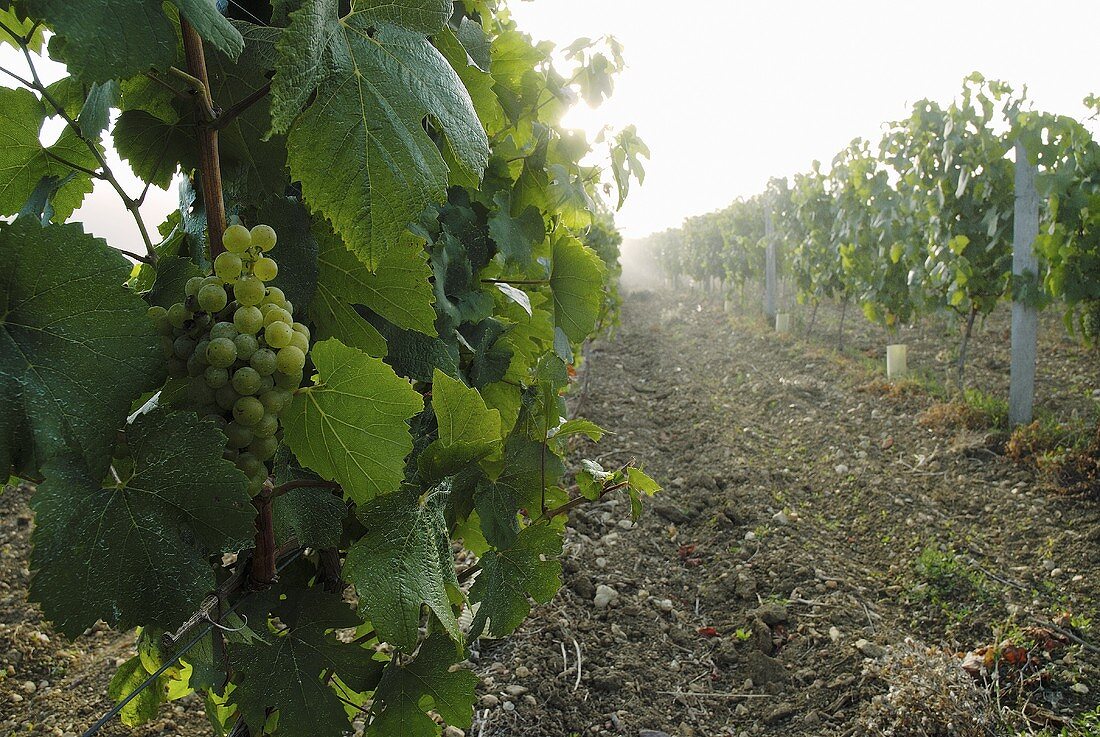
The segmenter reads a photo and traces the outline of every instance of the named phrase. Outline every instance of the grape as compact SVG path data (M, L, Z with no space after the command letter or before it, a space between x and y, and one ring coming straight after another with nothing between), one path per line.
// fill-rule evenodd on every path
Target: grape
M237 282L234 287L234 293L239 304L245 306L257 306L263 301L264 295L264 290L263 283L258 279L252 276L242 276Z
M191 322L189 331L192 336L199 336L207 332L209 327L214 322L212 317L209 313L201 312L194 315Z
M214 265L214 270L217 277L227 282L231 283L236 281L240 278L243 266L241 257L236 254L227 251L221 253L215 258Z
M202 357L196 350L186 361L188 375L192 377L196 377L202 374L207 366Z
M241 253L247 250L251 244L251 235L248 229L239 224L235 224L228 227L223 234L223 246L230 252L234 254Z
M226 338L233 341L239 333L233 323L229 322L218 322L210 328L210 339L221 338Z
M239 454L238 451L227 447L223 451L223 458L230 461L235 462Z
M268 225L261 224L255 226L251 229L250 236L251 244L262 251L266 252L271 250L276 245L277 239L277 235L274 229Z
M273 414L269 413L265 413L257 423L252 428L253 434L255 438L262 438L273 437L279 429L279 423L277 417Z
M220 408L225 411L231 411L240 395L235 391L230 383L228 383L216 390L215 397L215 401Z
M162 353L165 358L174 358L174 341L172 337L168 335L162 335L160 338L160 342Z
M300 372L292 375L281 373L275 373L275 384L278 388L290 391L297 389L301 385L304 375Z
M234 339L234 343L237 349L237 356L240 361L248 361L253 354L259 347L259 343L256 337L250 334L245 333L239 335Z
M173 328L182 329L187 321L191 319L191 312L181 303L175 303L167 310L167 317Z
M243 396L236 401L233 406L233 417L240 424L252 426L262 418L264 413L263 406L256 397L248 396Z
M216 276L208 276L203 279L202 286L214 285L217 286L224 286L223 280Z
M267 290L264 302L276 305L282 307L286 302L286 298L284 293L279 287L268 287Z
M263 438L255 437L248 447L248 452L252 454L262 461L266 461L273 458L278 448L279 442L275 437L269 437Z
M261 376L256 370L248 366L235 370L232 379L232 385L237 392L242 395L253 395L259 390L261 381Z
M209 364L216 367L223 368L229 368L237 358L235 343L227 338L215 338L217 339L211 340L206 352L206 357Z
M238 308L233 319L233 323L239 332L245 334L256 334L263 326L263 318L259 309L253 306Z
M181 360L186 360L193 354L197 342L186 336L180 336L174 340L173 349L174 355Z
M274 374L265 376L261 376L261 381L260 386L256 394L258 395L271 390L274 388Z
M265 471L262 461L254 455L246 451L241 453L237 460L237 467L249 476L256 476Z
M286 322L289 326L293 321L292 316L285 310L279 307L272 305L263 305L270 308L264 314L264 323L265 328L274 322Z
M248 478L247 492L253 497L261 493L263 489L264 483L267 479L266 470Z
M293 315L294 311L294 306L292 302L288 299L283 301L282 308L284 309L289 313Z
M262 393L260 396L260 401L268 412L278 415L289 405L293 397L289 390L281 389L276 389Z
M237 449L243 448L249 445L253 439L253 433L250 428L235 422L229 422L226 426L225 431L227 438L229 447Z
M267 326L264 332L264 337L270 347L278 349L284 348L290 344L293 330L287 323L279 321L280 322L274 322Z
M193 354L202 365L204 368L208 365L208 361L206 359L206 351L209 345L209 338L203 337L196 344Z
M187 389L187 395L188 401L193 407L198 407L214 403L215 401L215 390L209 387L203 378L195 377L190 380Z
M167 367L169 376L173 378L184 378L188 376L187 367L185 362L173 356L167 359Z
M166 334L171 331L172 327L168 319L167 310L159 305L155 305L148 308L147 315L152 322L156 331L161 334Z
M278 273L278 267L276 262L270 258L264 257L257 260L253 268L253 272L257 278L264 282L274 280Z
M208 366L204 372L204 379L211 388L216 389L226 386L229 380L229 373L227 369L223 367Z
M276 368L280 373L291 375L297 374L303 371L305 364L305 352L294 346L288 346L279 350L277 356Z
M260 348L253 353L250 359L250 366L258 372L262 376L268 376L275 372L277 367L277 354L269 348Z
M303 354L308 352L309 348L308 339L305 334L295 331L291 337L291 346L299 349Z
M228 301L228 297L223 287L211 285L201 287L198 296L198 302L200 307L206 312L215 313L225 308Z
M309 328L304 324L300 322L294 322L292 326L293 330L298 333L303 334L308 341L311 335Z
M204 281L204 277L200 276L196 276L188 279L185 284L185 296L190 297L196 296Z

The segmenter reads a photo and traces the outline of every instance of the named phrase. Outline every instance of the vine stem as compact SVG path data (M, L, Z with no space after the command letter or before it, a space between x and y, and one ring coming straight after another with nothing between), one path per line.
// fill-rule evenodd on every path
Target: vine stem
M209 243L209 255L212 260L225 249L221 238L226 228L226 218L220 164L217 128L212 125L215 113L209 91L210 87L202 40L198 33L190 23L181 17L180 24L189 81L195 87L199 97L197 103L207 123L199 127L200 155L200 174L203 197L207 220Z

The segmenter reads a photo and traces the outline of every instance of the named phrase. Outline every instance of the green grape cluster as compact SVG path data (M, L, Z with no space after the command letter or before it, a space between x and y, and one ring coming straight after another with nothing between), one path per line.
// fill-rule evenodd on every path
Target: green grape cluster
M1095 344L1100 343L1100 300L1094 300L1086 303L1083 310L1081 318L1081 326L1083 335L1090 344Z
M258 225L251 229L232 224L222 238L227 250L214 259L214 275L187 280L184 300L166 309L156 305L147 312L159 331L170 377L187 381L182 403L187 407L215 419L228 438L225 453L249 479L250 493L257 494L270 474L269 464L276 452L281 434L279 416L291 403L293 391L301 385L311 336L307 326L293 320L293 305L279 288L264 285L278 274L278 264L266 254L276 245L276 232L268 225Z

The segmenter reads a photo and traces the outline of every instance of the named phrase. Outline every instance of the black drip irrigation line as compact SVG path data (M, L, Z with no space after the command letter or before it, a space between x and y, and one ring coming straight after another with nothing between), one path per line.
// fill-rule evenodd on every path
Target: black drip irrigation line
M81 735L81 737L93 737L104 726L120 713L126 705L152 684L165 672L179 661L187 652L198 644L219 623L221 619L234 611L251 593L246 593L215 619L210 619L200 632L134 690L119 702ZM300 557L303 551L299 549L292 554L278 567L276 573L280 572Z

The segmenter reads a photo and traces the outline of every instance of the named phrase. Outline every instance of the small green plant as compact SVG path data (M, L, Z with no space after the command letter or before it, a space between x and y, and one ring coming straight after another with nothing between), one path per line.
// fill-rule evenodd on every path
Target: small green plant
M734 633L734 637L740 642L744 642L749 640L752 636L752 632L747 628L742 627L737 629Z
M932 542L925 547L914 562L914 572L919 581L910 591L916 598L931 603L952 620L962 622L978 609L995 601L985 576L980 572L972 569L959 561L952 547L942 551Z

